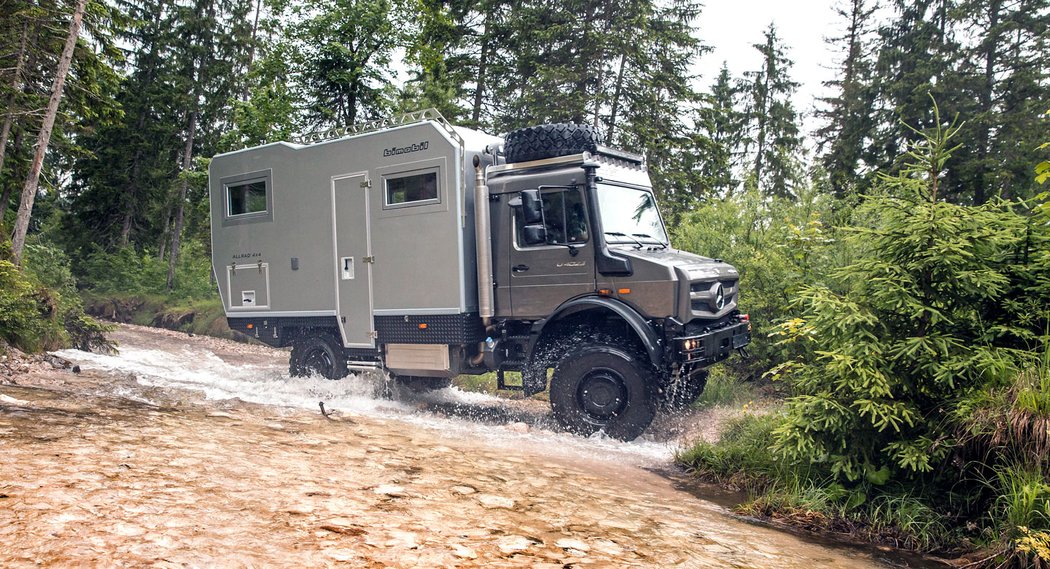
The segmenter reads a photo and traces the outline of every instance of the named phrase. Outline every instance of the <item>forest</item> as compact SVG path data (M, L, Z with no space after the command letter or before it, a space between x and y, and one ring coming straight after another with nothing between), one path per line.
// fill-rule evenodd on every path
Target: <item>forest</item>
M1050 0L840 0L834 30L820 30L834 53L834 78L811 108L797 108L790 50L772 24L753 43L762 64L699 78L694 69L706 54L704 4L695 0L526 1L346 0L0 0L0 339L26 350L105 346L105 326L89 316L128 311L146 322L191 320L195 331L218 333L222 319L208 257L207 164L213 154L433 106L453 123L497 133L544 122L593 123L611 145L644 154L676 247L729 261L742 270L742 301L756 327L752 358L735 360L726 372L732 381L765 382L784 399L771 412L745 414L717 444L701 444L680 454L679 461L699 476L748 491L748 511L928 552L970 555L984 567L1050 567L1050 194L1043 184L1050 176ZM819 128L803 128L807 112Z

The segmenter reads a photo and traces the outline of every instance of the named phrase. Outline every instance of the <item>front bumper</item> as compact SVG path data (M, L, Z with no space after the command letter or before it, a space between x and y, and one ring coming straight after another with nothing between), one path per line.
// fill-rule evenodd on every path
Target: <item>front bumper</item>
M674 356L677 362L694 366L700 366L709 365L725 359L735 350L742 348L749 344L751 340L751 322L744 317L737 316L721 327L710 329L698 334L674 337L672 344L675 350Z

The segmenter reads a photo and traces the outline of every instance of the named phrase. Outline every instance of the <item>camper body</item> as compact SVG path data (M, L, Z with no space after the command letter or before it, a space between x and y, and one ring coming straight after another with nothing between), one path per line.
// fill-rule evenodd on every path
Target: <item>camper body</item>
M508 135L505 154L503 139L449 124L432 111L372 129L312 144L274 143L214 157L210 169L213 266L230 326L271 345L292 347L290 371L294 375L319 374L335 379L359 369L384 370L413 388L443 387L454 375L496 372L500 386L536 393L549 387L554 414L567 429L585 434L600 430L624 440L639 436L659 408L691 403L703 389L707 367L750 342L750 322L737 309L738 273L724 262L671 249L642 158L598 145L574 130L550 125ZM505 371L521 371L521 383L507 385ZM526 151L509 149L513 136L524 137ZM542 142L553 135L563 141L545 151Z

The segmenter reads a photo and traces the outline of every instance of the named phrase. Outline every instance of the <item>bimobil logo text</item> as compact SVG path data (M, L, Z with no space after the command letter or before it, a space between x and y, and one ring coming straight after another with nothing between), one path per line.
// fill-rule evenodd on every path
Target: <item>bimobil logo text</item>
M409 153L423 151L427 150L429 145L429 141L423 141L418 143L402 147L392 147L388 149L384 149L383 156L386 157L394 156Z

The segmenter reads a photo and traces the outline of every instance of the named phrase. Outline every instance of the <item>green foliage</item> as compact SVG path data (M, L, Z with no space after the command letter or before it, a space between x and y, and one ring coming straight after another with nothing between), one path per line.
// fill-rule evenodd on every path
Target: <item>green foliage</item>
M765 199L755 189L751 191L704 203L688 214L672 230L675 247L710 257L726 259L740 270L741 309L750 314L754 326L753 343L749 348L754 357L736 364L746 366L744 374L756 377L791 354L792 347L770 341L769 337L778 322L797 316L798 310L791 305L801 289L822 279L836 259L844 254L836 239L836 232L829 228L835 214L836 201L812 190L800 192L799 200Z
M954 444L945 425L947 406L957 397L988 382L1001 380L1015 370L1020 356L1008 348L1021 346L1032 331L1016 328L1000 307L1012 284L1010 265L1018 248L1023 246L1026 230L1025 219L1004 205L958 206L937 200L940 171L950 154L949 142L957 128L929 132L908 154L912 161L896 176L880 180L881 193L866 200L855 213L859 223L847 233L856 259L834 273L833 284L803 287L796 303L803 312L800 321L781 324L782 342L801 345L810 358L789 362L782 367L797 395L788 400L786 420L774 432L774 448L788 459L826 463L844 481L861 479L866 469L888 467L901 475L932 472L942 466Z
M192 241L187 243L176 270L175 288L169 292L166 285L168 266L167 260L161 260L149 252L139 252L130 247L109 253L98 247L91 251L81 265L84 281L94 293L121 293L131 295L167 295L175 299L198 299L216 296L215 286L211 281L211 270L210 261L201 243Z
M86 350L110 350L114 347L105 337L108 327L85 315L69 266L69 261L59 248L38 243L31 243L26 246L23 270L19 270L6 256L7 251L0 253L0 339L24 351L32 352L70 346Z

